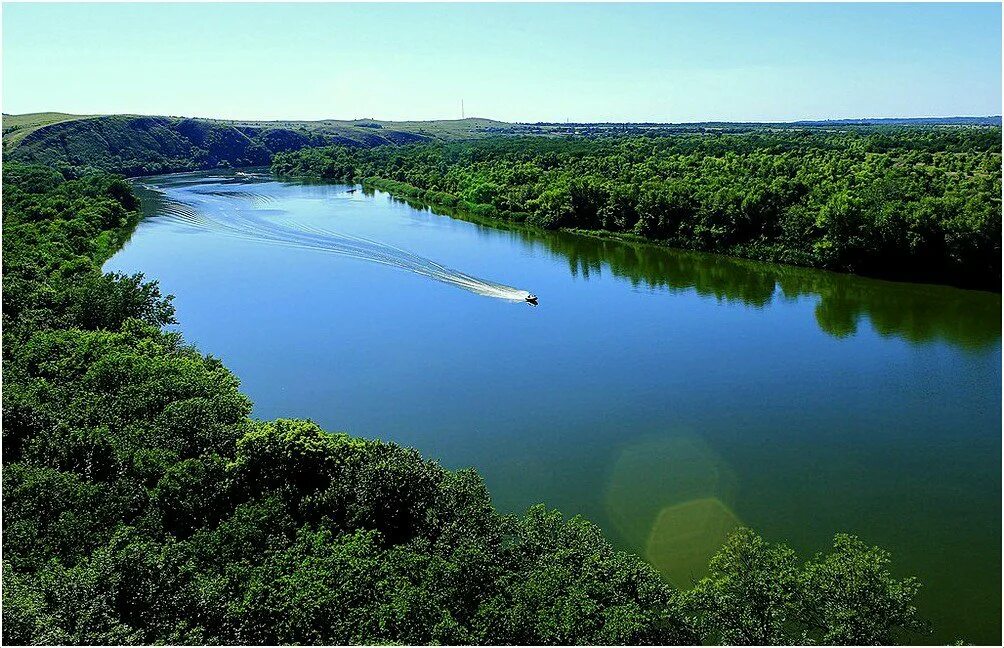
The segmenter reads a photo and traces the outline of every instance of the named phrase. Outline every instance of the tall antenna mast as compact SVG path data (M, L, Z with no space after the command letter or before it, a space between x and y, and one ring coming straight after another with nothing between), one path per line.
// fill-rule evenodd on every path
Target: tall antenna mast
M461 119L465 119L464 103L463 99L461 99Z

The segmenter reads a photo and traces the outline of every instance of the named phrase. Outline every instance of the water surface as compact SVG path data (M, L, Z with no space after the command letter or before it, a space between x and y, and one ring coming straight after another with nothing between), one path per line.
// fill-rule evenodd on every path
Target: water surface
M176 296L177 315L188 340L222 359L239 376L259 418L308 417L327 428L412 446L449 467L474 466L485 477L498 509L521 510L537 501L594 520L615 544L644 556L679 586L687 586L736 524L751 525L771 540L784 540L804 554L825 549L834 532L847 531L892 550L898 573L922 578L924 612L939 629L935 641L1000 642L1001 442L1001 296L943 287L893 283L572 235L499 229L458 220L347 186L291 184L253 178L203 174L144 179L148 217L105 269L144 273ZM486 283L540 295L540 307L490 296L414 269L428 262ZM407 254L412 266L374 261L372 253ZM345 255L345 241L366 241L363 253ZM244 228L242 236L212 223Z

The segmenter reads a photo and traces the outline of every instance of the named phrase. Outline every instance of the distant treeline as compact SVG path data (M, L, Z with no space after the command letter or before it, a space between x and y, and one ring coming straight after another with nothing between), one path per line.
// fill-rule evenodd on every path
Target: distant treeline
M277 174L366 183L400 195L494 219L525 223L546 229L573 228L635 235L676 247L862 274L1001 290L1001 129L997 127L952 127L880 127L830 131L820 129L582 138L501 137L472 142L384 147L362 150L343 147L311 148L276 155L271 166Z
M7 163L3 170L3 644L607 644L778 643L881 644L917 638L916 580L892 577L887 553L850 536L837 535L830 551L802 561L785 545L768 543L748 529L737 530L710 564L709 575L684 592L676 589L638 557L614 551L593 524L536 506L521 515L499 515L481 478L472 470L451 472L398 445L326 433L306 420L256 421L233 373L161 327L175 320L171 300L140 275L102 274L100 266L126 239L139 218L138 202L125 180L102 174L69 180L50 168Z

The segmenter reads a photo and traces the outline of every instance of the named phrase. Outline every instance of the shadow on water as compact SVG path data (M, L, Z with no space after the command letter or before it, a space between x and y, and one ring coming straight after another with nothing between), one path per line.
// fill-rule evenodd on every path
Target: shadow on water
M519 226L499 225L467 214L396 199L418 209L467 220L482 228L505 232L523 245L543 249L566 261L572 275L586 280L607 273L630 282L634 287L675 292L692 292L705 297L762 309L777 300L816 298L815 319L820 330L839 338L855 335L864 322L882 336L901 338L913 343L944 342L964 349L983 350L1001 342L1001 294L936 285L893 282L839 273L760 262L712 254L671 249L647 243L564 232L545 231Z

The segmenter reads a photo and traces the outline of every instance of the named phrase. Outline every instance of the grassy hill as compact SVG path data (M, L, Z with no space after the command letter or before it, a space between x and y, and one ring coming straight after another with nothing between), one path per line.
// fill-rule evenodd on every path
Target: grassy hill
M16 145L29 134L41 128L52 124L90 118L95 116L87 115L74 115L56 112L47 112L45 113L32 113L17 115L4 114L2 118L2 134L3 148L5 153Z
M338 145L361 147L474 138L494 134L521 132L521 127L486 119L395 122L373 120L273 121L240 121L160 116L118 115L82 116L58 113L3 115L3 146L5 155L9 160L83 169L97 169L134 175L235 166L268 165L274 153L311 146Z

